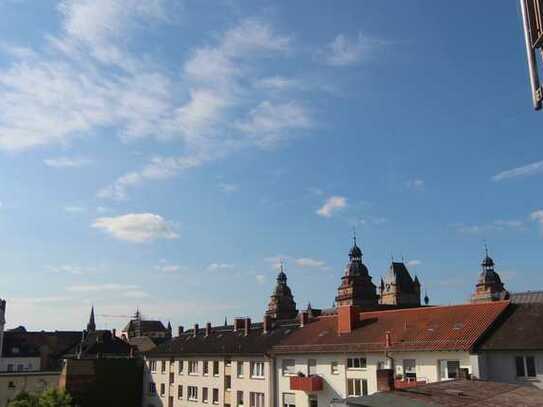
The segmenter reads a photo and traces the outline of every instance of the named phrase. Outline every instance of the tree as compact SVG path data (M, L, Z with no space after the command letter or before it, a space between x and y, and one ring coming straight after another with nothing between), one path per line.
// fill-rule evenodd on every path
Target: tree
M70 395L63 391L60 391L56 389L50 389L38 396L29 394L25 392L20 393L15 399L8 404L8 407L72 407L72 400Z

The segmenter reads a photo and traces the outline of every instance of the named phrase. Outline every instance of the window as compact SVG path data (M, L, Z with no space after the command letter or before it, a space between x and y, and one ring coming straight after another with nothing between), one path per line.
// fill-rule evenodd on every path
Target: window
M173 384L175 379L174 378L174 373L170 373L169 376L169 384L171 385Z
M348 358L347 361L347 368L350 369L365 369L366 367L366 358L358 357L356 358Z
M184 362L185 361L181 360L179 361L178 362L178 372L179 374L183 374Z
M338 362L336 361L332 361L331 364L331 374L336 375L340 374L339 373L339 369Z
M183 397L183 387L182 385L178 385L178 392L177 390L178 395L178 399L182 399Z
M156 394L156 384L154 383L149 383L149 394L153 394L152 395Z
M313 394L308 396L309 406L310 407L318 407L318 396Z
M195 386L188 386L188 399L192 401L197 401L198 399L198 388Z
M309 359L308 362L308 376L312 376L317 374L317 361L314 359Z
M264 376L264 362L251 362L251 377L254 378L263 378Z
M189 361L188 372L189 375L197 375L198 373L198 361Z
M406 359L404 360L403 361L403 370L404 378L408 380L412 379L416 381L416 360L414 359Z
M237 364L237 377L242 378L243 378L244 374L244 362L242 361L237 361L236 366Z
M283 359L282 362L282 372L283 376L293 375L296 374L295 369L295 360L293 359Z
M347 382L347 392L348 396L363 396L367 395L368 392L367 387L367 380L363 379L348 379Z
M214 404L218 404L219 402L219 389L217 388L213 388L212 395L212 403Z
M226 376L225 377L225 390L230 391L231 389L231 377L232 376L228 375Z
M519 377L536 377L535 358L532 356L515 356L516 376Z
M282 397L283 399L283 407L296 407L295 400L295 394L293 393L283 393Z
M219 376L219 361L213 361L213 376Z
M204 403L208 403L208 389L207 387L203 387L202 390L202 402Z
M262 393L251 392L250 395L250 407L264 407L264 394Z
M162 383L160 385L160 395L162 398L165 394L165 385L166 384Z
M209 361L204 361L203 364L203 375L207 376L209 372Z
M441 380L456 379L459 377L460 363L459 361L449 360L450 361L444 360L440 360L440 374Z
M231 359L227 358L225 360L225 365L226 367L230 367L231 365Z
M166 361L161 361L161 373L165 373L166 371Z
M237 395L236 402L237 406L239 407L243 406L244 402L243 397L243 391L237 391Z
M157 361L156 360L153 360L149 361L149 367L151 372L156 372L157 365ZM8 366L9 368L9 365Z

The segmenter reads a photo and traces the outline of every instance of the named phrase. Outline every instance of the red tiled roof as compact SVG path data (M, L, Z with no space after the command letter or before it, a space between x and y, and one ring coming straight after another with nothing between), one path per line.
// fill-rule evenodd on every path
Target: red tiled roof
M364 312L360 313L360 319L350 333L339 335L337 315L319 317L286 338L273 348L274 353L336 352L347 351L385 351L385 333L390 331L391 339L390 350L402 351L423 350L447 350L468 351L472 349L476 342L489 328L497 318L509 305L509 301L431 307L425 307L396 310Z

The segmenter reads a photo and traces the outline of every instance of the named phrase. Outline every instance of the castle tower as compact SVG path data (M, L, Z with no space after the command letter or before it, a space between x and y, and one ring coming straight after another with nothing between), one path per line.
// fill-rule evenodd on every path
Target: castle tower
M277 277L277 283L269 302L266 315L276 320L293 319L297 317L298 311L291 291L287 284L287 277L284 271L283 265L281 262L280 271Z
M420 306L421 302L420 297L420 284L418 277L412 278L404 263L402 262L395 262L393 261L385 277L381 280L380 291L380 304L407 306Z
M335 299L338 307L348 305L363 307L377 305L378 299L376 292L376 286L373 284L367 268L362 261L362 251L357 245L355 235L353 239L354 244L349 253L349 261L346 266L344 275L341 279L341 284L338 290L338 294Z
M88 324L87 325L87 332L94 332L96 329L95 318L94 314L94 310L93 306L92 306Z
M479 276L479 279L476 285L476 289L471 299L471 302L483 302L504 300L509 298L510 294L505 288L499 276L494 269L495 264L492 258L488 254L488 250L485 244L485 257L481 264L482 270Z

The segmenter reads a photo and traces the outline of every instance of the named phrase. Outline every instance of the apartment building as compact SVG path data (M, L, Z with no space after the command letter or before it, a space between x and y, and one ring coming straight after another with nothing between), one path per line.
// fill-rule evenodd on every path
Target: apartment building
M332 401L371 394L377 392L379 371L391 368L398 387L460 378L460 374L480 376L479 366L481 357L476 348L483 336L510 304L507 300L450 306L362 312L355 306L339 306L336 315L319 316L313 319L273 348L272 352L276 359L277 401L284 407L328 406Z
M178 336L148 352L145 357L143 407L169 406L174 407L190 405L201 406L271 407L276 405L274 397L274 361L268 354L273 345L277 343L297 329L297 321L274 321L267 315L262 323L253 324L249 318L236 318L231 326L212 327L208 322L203 330L196 325L192 330L185 331L181 328Z

